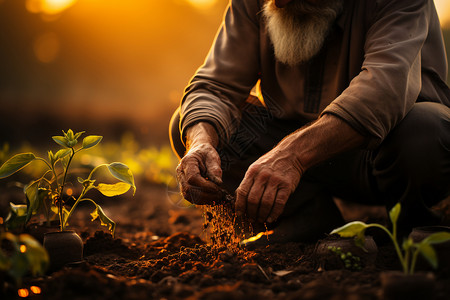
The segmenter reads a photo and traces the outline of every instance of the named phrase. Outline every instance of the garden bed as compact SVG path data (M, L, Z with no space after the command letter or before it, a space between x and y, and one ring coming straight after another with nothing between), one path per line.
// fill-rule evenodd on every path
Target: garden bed
M82 207L74 216L71 227L79 233L84 242L84 261L39 278L25 278L24 287L37 286L41 288L41 294L29 294L31 299L210 299L279 299L380 299L380 271L399 268L393 247L389 244L379 245L377 259L374 265L368 265L357 271L342 269L326 269L315 252L316 244L291 243L284 245L273 245L265 248L248 251L215 246L206 243L201 209L179 207L168 200L166 187L161 186L147 185L139 186L135 197L126 197L105 200L101 205L117 223L115 239L96 222L90 222L88 212L92 209L88 206ZM436 299L448 299L450 295L450 270L442 269L436 272ZM11 290L7 297L16 297L16 291Z

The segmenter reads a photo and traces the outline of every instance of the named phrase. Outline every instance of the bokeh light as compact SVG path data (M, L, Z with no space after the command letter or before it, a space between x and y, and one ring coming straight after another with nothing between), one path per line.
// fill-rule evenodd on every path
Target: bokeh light
M36 295L41 293L41 288L37 286L31 286L30 289L35 295L36 293Z
M29 296L29 293L28 289L19 289L18 292L18 296L22 298L25 298Z
M60 42L58 37L54 32L49 32L40 35L36 38L33 44L33 49L35 55L39 62L46 63L50 63L54 61L58 57L60 50Z
M25 4L28 11L34 13L42 13L51 15L58 14L60 13L74 4L78 0L27 0Z

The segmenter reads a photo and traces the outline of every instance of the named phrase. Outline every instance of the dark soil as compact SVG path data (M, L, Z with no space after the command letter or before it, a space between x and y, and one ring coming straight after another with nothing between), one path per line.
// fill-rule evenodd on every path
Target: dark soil
M39 286L42 290L41 294L28 297L34 299L94 299L98 300L109 299L382 299L380 288L380 271L400 269L393 247L388 243L378 244L378 255L374 264L361 262L359 270L324 265L323 258L315 254L316 244L293 243L282 245L274 245L250 251L230 246L216 246L207 243L207 236L201 209L179 207L168 200L166 187L157 186L139 186L135 197L105 200L101 204L108 215L117 222L115 239L98 222L90 222L89 212L92 208L88 206L79 208L70 226L79 233L84 242L84 259L81 263L71 265L53 273L37 278L25 278L24 286ZM442 268L436 271L436 299L450 299L450 273L448 268ZM16 297L15 290L10 290L4 299Z

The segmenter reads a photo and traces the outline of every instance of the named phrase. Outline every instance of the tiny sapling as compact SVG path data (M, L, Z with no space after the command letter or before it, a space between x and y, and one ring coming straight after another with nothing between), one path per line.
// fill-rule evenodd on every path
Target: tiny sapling
M134 193L136 189L133 175L130 170L125 164L118 162L107 164L101 164L93 168L86 179L78 177L78 181L82 188L79 197L70 196L74 201L74 205L69 205L68 200L64 195L69 169L75 155L79 152L93 147L100 143L102 136L91 135L84 138L80 146L78 140L84 132L74 133L70 128L67 132L63 132L63 136L52 136L53 140L63 148L55 153L48 151L48 159L38 157L31 153L17 154L5 162L0 168L0 180L13 174L35 161L42 161L47 168L40 177L30 182L24 189L28 205L17 205L11 204L11 212L5 223L11 227L22 225L29 221L32 215L38 213L43 213L49 223L52 215L58 217L60 230L64 231L68 224L68 220L79 203L83 201L88 201L94 204L95 208L91 214L92 220L99 219L102 225L107 226L113 236L115 229L115 222L105 215L104 211L94 200L85 197L90 190L95 189L99 191L104 195L110 197L126 193L131 187ZM113 177L120 180L116 183L112 184L100 183L96 184L95 173L101 168L106 168Z
M21 286L22 278L29 273L34 276L40 275L44 274L49 264L49 258L46 251L32 236L25 234L15 235L9 232L0 232L0 271L6 272L10 277L14 279L16 285ZM1 247L5 242L10 247L5 247L5 249ZM3 283L0 283L0 288L1 288Z
M432 245L450 241L450 232L437 232L431 235L419 242L415 243L410 237L404 240L401 250L397 238L397 223L401 208L401 204L398 203L390 210L389 215L392 225L392 231L390 231L384 226L376 223L368 224L358 221L351 222L339 228L333 230L330 234L337 234L343 237L355 237L355 244L363 248L364 244L365 230L371 227L379 228L388 234L394 245L397 254L405 274L413 274L419 253L428 261L433 268L437 268L438 264L437 255Z

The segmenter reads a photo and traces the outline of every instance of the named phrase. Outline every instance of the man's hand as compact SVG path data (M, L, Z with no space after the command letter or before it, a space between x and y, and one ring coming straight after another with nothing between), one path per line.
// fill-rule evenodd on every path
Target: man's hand
M288 137L273 149L260 158L251 165L246 173L244 178L236 192L236 210L238 214L242 214L246 213L249 218L262 222L273 222L280 216L289 197L296 188L303 173L303 168L290 149L292 137Z
M286 137L274 148L251 165L245 175L244 179L237 190L236 209L237 214L245 214L252 219L262 222L273 222L280 216L290 195L294 192L304 172L311 167L332 157L337 154L359 147L365 143L365 138L357 132L344 121L332 115L326 114L310 125L300 129Z
M192 203L201 205L206 204L213 204L221 201L223 196L218 184L222 184L222 174L220 158L215 148L218 143L218 136L213 126L207 123L199 123L188 128L186 135L188 151L181 160L177 168L177 176L181 187L181 191L185 199Z

